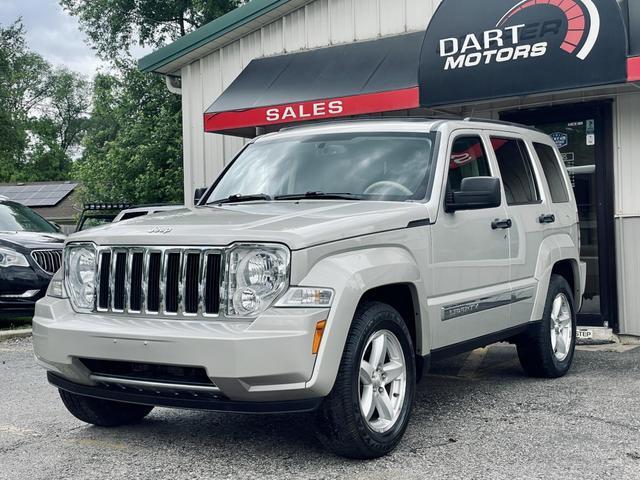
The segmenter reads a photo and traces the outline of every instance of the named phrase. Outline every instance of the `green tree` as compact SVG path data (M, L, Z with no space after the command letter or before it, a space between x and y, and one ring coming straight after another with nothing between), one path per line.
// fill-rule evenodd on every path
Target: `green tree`
M61 5L79 20L82 28L101 57L114 65L115 73L111 75L98 75L94 82L92 113L85 139L82 159L74 164L74 175L83 185L83 199L94 201L127 201L136 203L183 202L183 168L181 98L168 92L163 77L141 73L131 58L130 51L133 46L158 47L191 31L246 2L239 0L178 0L169 2L156 0L60 0Z
M72 157L79 155L79 145L83 134L89 103L89 83L76 73L63 69L54 69L39 55L29 50L26 44L24 27L19 20L6 28L0 27L0 181L25 181L64 180L69 178Z
M92 43L102 57L109 60L118 59L128 55L133 45L158 47L185 34L226 13L244 2L240 0L180 0L170 1L148 0L60 0L60 4L72 15L77 17Z
M67 155L75 155L75 150L83 136L87 121L87 117L90 106L90 96L91 90L89 82L77 73L62 68L53 72L49 81L50 89L47 100L41 108L44 117L51 120L56 129L55 136L60 149Z
M183 201L182 174L181 109L180 98L168 92L161 77L143 74L134 65L130 65L117 76L101 74L95 77L93 95L94 104L85 140L83 158L74 164L74 175L83 185L82 195L85 200L100 201L125 201L137 203L178 202Z
M21 22L17 21L6 27L0 26L0 181L10 180L19 170L28 141L27 126L31 112L47 94L47 80L50 69L49 65L38 55L29 51L26 45L24 36L25 32Z
M50 73L48 80L49 91L47 96L37 108L37 114L28 120L29 145L22 165L20 178L13 179L26 181L65 180L70 178L72 161L80 156L80 144L86 130L90 105L90 84L78 74L65 69L57 69Z

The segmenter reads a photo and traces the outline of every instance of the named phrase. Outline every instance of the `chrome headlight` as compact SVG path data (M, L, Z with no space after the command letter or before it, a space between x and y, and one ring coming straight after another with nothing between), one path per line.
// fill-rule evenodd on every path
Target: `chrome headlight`
M26 257L22 254L14 250L4 247L0 247L0 268L5 267L29 267L30 265Z
M226 312L229 317L255 317L271 306L271 305L288 286L289 276L290 253L287 247L276 245L245 245L239 244L230 249L228 255L226 286Z
M71 244L65 248L65 287L73 305L77 310L84 311L92 311L94 307L96 286L96 252L94 244Z

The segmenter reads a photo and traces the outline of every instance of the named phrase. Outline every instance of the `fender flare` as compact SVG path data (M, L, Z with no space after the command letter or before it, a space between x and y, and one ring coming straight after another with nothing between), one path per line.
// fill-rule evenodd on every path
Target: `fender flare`
M554 267L558 262L567 260L571 261L574 278L574 297L577 311L579 310L582 300L582 291L583 287L578 258L579 258L579 250L570 236L566 234L556 235L545 238L540 247L538 255L535 276L538 284L537 287L536 299L532 313L531 320L538 320L542 318L551 276Z
M307 383L307 387L322 396L328 395L332 388L340 365L346 341L356 309L363 295L371 289L393 284L411 284L422 301L424 286L420 271L416 261L407 249L397 246L381 246L341 253L324 258L317 263L313 267L300 283L301 286L331 286L335 293L332 307L327 320L327 324L311 378ZM427 322L422 321L418 336L417 343L428 337Z

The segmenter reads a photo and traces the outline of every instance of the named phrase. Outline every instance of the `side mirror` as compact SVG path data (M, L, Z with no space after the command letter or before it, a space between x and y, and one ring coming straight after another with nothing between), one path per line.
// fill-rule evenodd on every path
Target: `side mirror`
M460 191L448 192L446 196L445 209L446 213L451 213L461 210L474 210L499 207L502 200L501 196L500 179L493 177L469 177L462 180Z
M205 195L208 189L207 187L200 187L202 188L197 188L194 193L194 205L198 205L203 196Z

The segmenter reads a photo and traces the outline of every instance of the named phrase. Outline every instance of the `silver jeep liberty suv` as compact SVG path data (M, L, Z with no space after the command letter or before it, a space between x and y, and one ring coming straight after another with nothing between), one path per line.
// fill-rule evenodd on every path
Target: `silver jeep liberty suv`
M55 275L46 297L38 302L33 326L35 354L68 410L82 421L105 427L138 422L157 406L240 412L313 412L320 440L333 452L356 459L385 455L399 443L409 421L417 382L432 360L504 340L515 344L524 372L537 377L560 377L569 370L574 354L576 319L584 288L585 266L579 260L578 214L570 180L553 140L536 130L506 123L471 120L384 119L341 122L290 129L253 139L232 161L195 207L160 213L71 235L65 244L63 268Z

